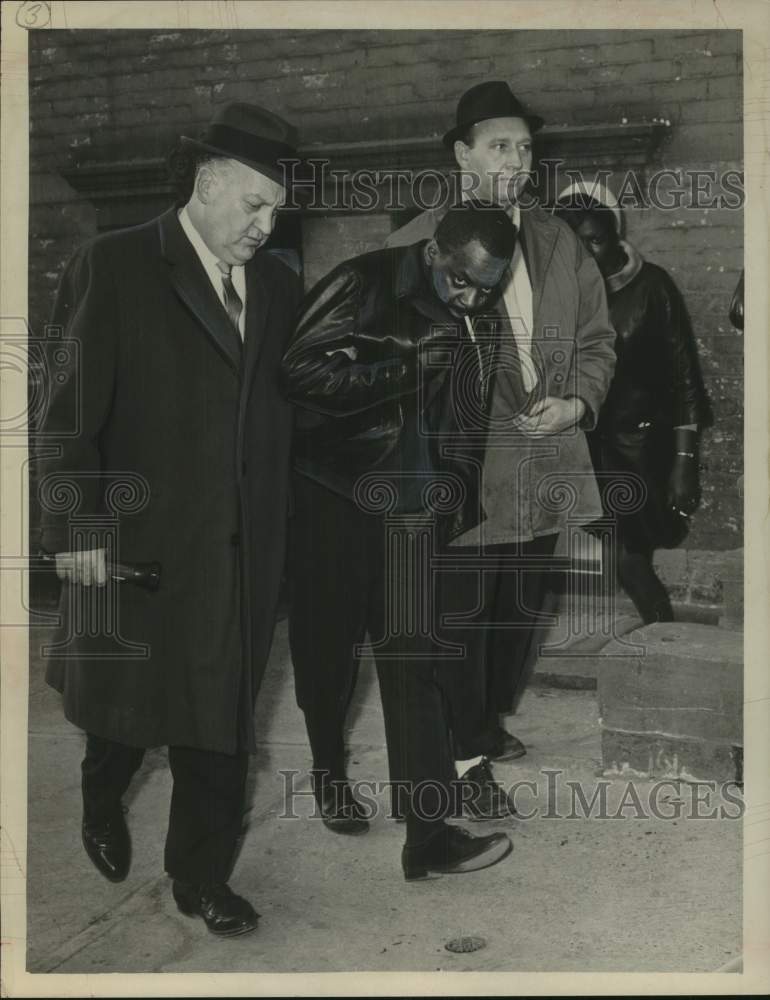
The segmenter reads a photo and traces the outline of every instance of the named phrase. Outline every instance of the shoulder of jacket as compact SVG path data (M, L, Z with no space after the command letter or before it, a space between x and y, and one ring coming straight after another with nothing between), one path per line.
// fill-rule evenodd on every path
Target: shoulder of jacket
M404 225L390 234L385 243L386 248L393 248L412 244L421 240L432 237L438 224L446 213L446 208L431 208L424 211Z
M556 234L559 248L561 253L568 254L574 262L575 271L579 269L588 261L593 261L593 257L589 254L568 223L554 215L544 213L552 229ZM600 277L600 273L597 266L596 274Z
M582 249L582 245L566 222L555 215L545 210L540 205L534 205L522 212L522 225L524 229L528 225L541 231L548 231L556 237L562 250L579 255Z
M392 268L403 252L403 247L387 247L365 253L341 262L330 274L336 276L338 280L368 285L380 284L384 281L389 283L392 273Z
M662 268L645 259L641 267L627 287L634 287L639 294L644 294L650 298L669 299L674 295L678 294L675 284L667 272Z
M674 279L667 270L646 260L639 274L644 278L648 290L648 294L652 297L657 298L659 302L664 303L668 309L687 309L683 295Z
M153 219L145 223L135 226L122 228L94 235L85 241L77 248L75 255L88 258L97 264L104 259L112 259L115 255L119 256L134 247L143 249L154 244L160 245L157 233L157 219Z
M306 292L303 300L304 308L312 307L316 308L332 299L340 296L349 297L357 294L363 282L362 274L357 257L339 263L314 283Z
M296 251L286 248L270 248L265 251L264 256L265 263L269 266L276 265L275 269L277 273L283 273L285 269L297 277L301 274L301 266L298 253Z
M302 267L300 258L296 251L276 248L265 251L260 262L266 273L268 279L286 283L292 288L302 289Z
M559 233L560 238L564 239L569 245L580 245L580 242L567 222L553 215L543 213L549 224L553 226Z
M645 259L640 270L639 275L646 281L651 284L655 284L668 289L676 286L674 281L670 274L662 267L652 262Z
M582 246L567 222L537 205L529 213L532 223L540 228L547 229L554 233L565 248L576 250Z

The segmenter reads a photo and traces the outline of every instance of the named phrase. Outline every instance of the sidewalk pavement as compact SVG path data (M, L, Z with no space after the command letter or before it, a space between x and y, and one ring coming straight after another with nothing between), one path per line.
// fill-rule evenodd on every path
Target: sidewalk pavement
M28 971L42 973L171 972L526 971L714 971L741 954L741 821L643 818L633 802L618 819L569 818L572 794L564 781L580 782L587 801L602 785L595 692L531 686L508 725L530 748L523 759L494 767L496 775L508 788L519 782L516 802L522 812L535 811L533 819L467 825L478 834L504 828L512 837L515 851L502 863L485 871L407 885L399 867L404 828L387 817L388 793L379 796L382 809L365 836L348 838L330 833L312 813L311 796L296 797L297 819L283 819L285 780L279 771L295 771L295 790L308 792L309 757L301 714L295 705L285 621L278 626L272 657L259 699L256 724L261 753L252 760L248 824L231 884L263 915L256 933L225 941L209 935L202 922L177 912L161 864L170 793L165 751L149 751L127 799L133 842L133 868L124 884L111 885L93 869L81 846L79 770L84 738L62 718L58 695L45 686L41 662L32 659L29 725L28 903ZM387 779L384 735L374 669L364 663L350 720L351 778ZM627 775L607 782L610 816L628 796ZM444 945L461 936L483 937L486 946L472 953L453 954ZM686 786L671 786L660 799L671 812L691 799ZM652 783L639 779L632 787L646 804ZM560 793L549 808L549 781Z

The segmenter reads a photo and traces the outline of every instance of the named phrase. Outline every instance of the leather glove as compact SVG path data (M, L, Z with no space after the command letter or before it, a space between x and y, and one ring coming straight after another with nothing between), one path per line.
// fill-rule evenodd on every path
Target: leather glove
M700 499L700 487L697 461L688 457L676 456L674 461L669 479L668 492L668 501L672 507L688 516L694 512Z
M700 499L700 490L698 466L698 431L688 427L675 427L674 432L674 460L669 478L668 493L668 501L672 507L686 516L690 516L696 508Z

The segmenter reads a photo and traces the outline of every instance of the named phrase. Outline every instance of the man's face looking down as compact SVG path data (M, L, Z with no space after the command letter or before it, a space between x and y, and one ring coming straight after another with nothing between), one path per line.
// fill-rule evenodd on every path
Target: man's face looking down
M523 119L511 117L491 119L474 125L469 136L470 144L458 139L454 145L455 158L462 173L468 176L464 179L463 188L475 198L492 201L505 209L517 202L529 178L532 167L532 141L529 127Z
M200 168L196 180L197 203L194 221L208 247L217 258L231 265L245 264L267 240L273 230L277 211L285 201L285 190L282 186L258 171L236 160L219 160Z
M451 314L459 318L480 312L492 297L504 274L509 261L492 256L479 240L473 239L451 251L443 252L435 240L429 242L425 249L426 263L430 271L434 292Z

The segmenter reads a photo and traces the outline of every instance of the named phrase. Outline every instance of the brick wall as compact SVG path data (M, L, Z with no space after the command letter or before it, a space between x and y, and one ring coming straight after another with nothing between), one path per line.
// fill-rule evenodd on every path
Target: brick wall
M73 246L96 230L95 211L62 180L61 172L77 164L163 156L180 132L204 126L216 104L234 99L262 102L297 124L304 144L441 135L453 120L457 96L482 79L507 78L516 94L552 124L583 124L660 119L671 121L670 133L648 168L742 170L741 36L739 32L647 31L231 31L38 31L30 34L31 165L30 248L30 317L34 332L42 329L62 267ZM683 207L673 213L651 208L627 212L627 235L649 258L667 268L682 289L691 313L715 413L715 427L705 437L704 501L685 547L716 552L742 545L742 339L727 320L727 310L742 264L742 212ZM306 254L313 276L343 256L379 246L389 223L380 216L375 223L337 219L326 228L312 221L305 232Z

